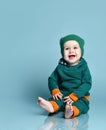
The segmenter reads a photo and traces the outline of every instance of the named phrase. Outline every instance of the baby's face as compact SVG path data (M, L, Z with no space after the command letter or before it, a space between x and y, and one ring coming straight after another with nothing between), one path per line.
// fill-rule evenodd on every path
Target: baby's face
M81 57L81 50L78 42L73 40L69 40L71 41L67 41L64 45L64 50L63 55L64 53L64 58L70 66L72 66L78 64L79 61Z

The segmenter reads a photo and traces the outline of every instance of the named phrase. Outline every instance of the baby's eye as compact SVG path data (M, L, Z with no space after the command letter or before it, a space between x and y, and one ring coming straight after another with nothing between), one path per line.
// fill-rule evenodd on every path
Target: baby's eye
M79 47L74 47L74 49L77 49Z
M68 48L68 47L64 49L66 50L70 49Z

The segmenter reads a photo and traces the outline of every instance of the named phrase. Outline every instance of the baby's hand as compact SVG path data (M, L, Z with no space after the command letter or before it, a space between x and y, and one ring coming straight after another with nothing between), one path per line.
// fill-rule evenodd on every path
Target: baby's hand
M57 99L62 99L63 94L60 92L56 94L53 96L53 99L59 100Z
M64 97L64 102L68 104L72 105L73 101L74 102L69 96L65 96L67 97Z

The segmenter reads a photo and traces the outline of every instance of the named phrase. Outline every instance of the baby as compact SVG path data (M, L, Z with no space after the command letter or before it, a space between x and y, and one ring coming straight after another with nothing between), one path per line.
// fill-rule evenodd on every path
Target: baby
M91 88L92 84L92 80L91 76L87 63L83 57L84 51L84 40L80 37L74 34L70 34L60 39L60 45L62 57L59 61L58 65L57 66L48 79L48 84L51 95L51 97L47 100L43 99L42 97L38 97L38 104L44 109L50 113L54 113L60 111L64 111L64 118L73 118L82 114L84 114L88 112L89 108L89 98L90 94L89 92Z

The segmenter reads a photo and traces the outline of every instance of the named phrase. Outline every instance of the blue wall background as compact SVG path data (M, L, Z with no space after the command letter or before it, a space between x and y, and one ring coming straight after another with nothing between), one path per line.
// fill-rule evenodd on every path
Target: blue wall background
M106 25L105 27L106 19L106 10L105 6L106 4L105 0L87 0L64 0L66 1L59 0L55 1L47 0L42 1L40 0L5 0L0 2L0 99L15 99L19 99L25 101L29 101L36 100L38 96L48 97L49 93L48 86L48 77L56 66L60 57L61 57L59 43L59 39L63 36L72 33L79 35L85 39L85 50L84 57L88 62L89 67L93 78L93 84L91 92L93 101L97 103L102 100L102 101L106 102L106 95L105 97L106 87L105 77L106 69L106 62L105 58L106 54Z

